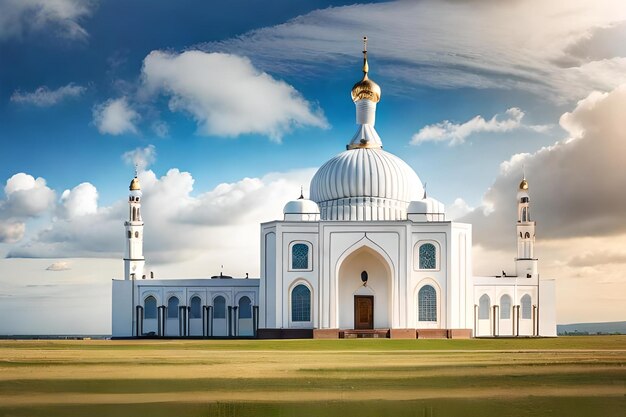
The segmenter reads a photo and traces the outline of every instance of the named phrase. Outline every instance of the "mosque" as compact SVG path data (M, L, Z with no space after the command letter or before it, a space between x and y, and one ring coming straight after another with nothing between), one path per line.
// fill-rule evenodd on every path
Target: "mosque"
M246 337L269 338L344 338L361 337L418 338L519 337L556 336L555 280L539 279L538 260L534 255L536 223L532 220L528 180L522 178L517 195L518 217L516 222L517 250L514 275L479 277L472 274L472 225L446 220L444 204L427 195L418 176L407 163L383 149L383 142L375 128L376 107L381 97L381 89L368 75L367 47L363 49L363 78L352 87L351 95L356 107L357 130L343 151L321 166L310 183L310 199L301 198L285 203L283 219L260 224L261 267L260 278L234 278L222 275L204 279L153 279L146 275L143 251L143 220L141 214L141 188L137 176L130 182L129 217L125 224L124 279L112 281L112 337Z

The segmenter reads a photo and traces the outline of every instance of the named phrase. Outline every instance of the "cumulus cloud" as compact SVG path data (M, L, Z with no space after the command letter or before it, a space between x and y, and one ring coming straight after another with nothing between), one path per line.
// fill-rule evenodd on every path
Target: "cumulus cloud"
M446 219L454 221L466 215L471 212L474 208L469 206L467 202L461 198L456 198L451 205L446 206Z
M55 195L54 191L47 187L45 179L40 177L35 179L34 177L25 173L17 173L7 180L4 188L5 198L0 201L0 243L13 243L21 240L24 236L26 228L26 220L43 214L54 206Z
M545 125L526 125L522 123L525 113L519 108L514 107L507 109L503 116L499 115L494 115L490 120L485 120L482 116L478 115L466 122L461 124L453 123L448 120L423 127L420 131L413 135L410 144L417 145L424 142L447 142L451 145L456 145L465 142L466 138L473 134L487 132L508 132L514 130L523 128L541 132L548 130L549 126Z
M494 247L510 241L513 235L502 232L512 229L516 220L516 194L524 164L530 185L531 209L538 226L537 236L543 239L562 239L587 236L600 236L615 235L626 232L624 209L626 205L626 193L621 192L626 182L626 171L623 166L626 153L626 130L624 126L624 109L626 105L626 85L622 85L609 93L593 92L579 102L573 111L563 114L560 120L560 126L568 132L568 138L533 153L515 155L501 165L501 171L494 183L484 196L483 204L461 219L474 224L475 239L479 244Z
M62 193L60 201L61 211L64 218L73 218L97 213L98 203L97 205L98 195L96 187L87 182L85 182L78 185L71 190L67 189Z
M25 223L21 222L6 222L0 219L0 243L14 243L22 239L24 235L25 231Z
M17 173L8 179L4 188L6 199L0 202L0 211L5 218L26 218L40 215L54 205L55 195L54 191L47 187L45 179L39 177L35 179L34 177L25 173Z
M0 41L12 38L19 38L25 34L32 32L41 32L52 33L58 36L73 39L85 39L88 35L86 30L82 27L80 22L86 17L90 16L95 6L95 1L91 0L0 0Z
M198 133L205 135L232 136L251 133L266 135L278 142L284 134L299 126L310 126L326 128L327 122L320 109L305 100L299 92L290 85L256 69L248 58L224 53L207 53L199 51L189 51L178 54L153 51L144 60L142 75L145 90L150 93L161 93L170 97L169 108L173 111L182 111L192 116L198 124Z
M80 96L86 91L85 87L70 83L51 91L47 86L38 87L34 92L23 92L16 90L11 96L10 100L17 103L24 104L29 104L41 107L45 107L52 106L62 101L67 98L72 98Z
M139 114L129 103L125 97L116 99L110 99L95 106L92 111L93 117L93 121L98 130L102 134L119 135L127 133L138 133L136 125L140 118Z
M269 174L260 178L246 178L233 183L224 183L207 192L194 195L194 179L190 173L172 169L160 178L151 170L139 172L143 192L142 207L142 216L145 222L145 251L148 261L154 264L168 264L194 259L211 259L214 266L224 263L251 270L258 266L259 243L258 238L259 222L282 218L282 209L285 203L299 195L300 185L308 183L316 170L310 169L284 173ZM62 202L68 214L57 218L27 241L11 248L8 257L121 257L124 246L123 222L127 219L128 209L126 196L108 207L96 207L97 191L89 184L84 183L76 187L62 197ZM91 204L72 206L71 202L86 199ZM242 253L250 254L244 260L240 259ZM78 198L82 192L87 196Z
M46 268L46 270L51 271L63 271L70 270L70 263L66 261L59 261L53 263Z
M340 66L357 66L360 54L359 40L365 33L369 37L372 62L370 68L387 93L405 95L409 87L446 88L489 88L528 91L558 101L583 97L593 89L608 90L626 81L626 63L617 49L610 50L599 59L593 55L582 56L572 45L582 40L602 35L598 29L616 25L626 20L626 11L621 0L587 0L555 1L531 0L512 2L457 2L426 0L421 2L402 1L334 7L318 10L276 26L258 29L232 39L200 45L203 50L229 52L250 57L260 69L277 74L306 77L326 77ZM324 57L325 69L319 67L320 56ZM623 44L622 39L613 37L611 42ZM607 70L616 66L622 71ZM565 60L574 64L561 65Z
M156 159L156 150L155 146L151 144L144 148L139 147L131 151L126 152L122 155L122 159L128 164L136 167L140 170L144 170L154 163Z

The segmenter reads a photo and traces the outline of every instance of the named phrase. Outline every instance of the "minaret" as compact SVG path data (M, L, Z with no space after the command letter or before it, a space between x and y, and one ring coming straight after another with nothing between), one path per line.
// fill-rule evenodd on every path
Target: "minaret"
M535 232L536 224L531 218L529 192L529 185L525 175L520 183L517 195L518 205L518 218L516 230L517 232L517 249L516 268L518 276L523 277L533 276L537 274L537 261L534 257Z
M382 148L382 142L378 134L374 128L375 120L376 105L380 101L381 93L380 87L372 80L368 78L369 68L367 57L367 37L364 37L363 62L363 76L361 80L353 86L351 93L352 99L356 107L356 122L359 126L357 131L347 146L347 149L366 148Z
M139 279L143 278L145 261L143 254L143 223L141 215L141 200L142 194L139 180L136 172L134 177L129 186L129 220L125 222L125 231L126 245L124 261L124 278L127 280L132 279L132 274L134 274L135 279Z

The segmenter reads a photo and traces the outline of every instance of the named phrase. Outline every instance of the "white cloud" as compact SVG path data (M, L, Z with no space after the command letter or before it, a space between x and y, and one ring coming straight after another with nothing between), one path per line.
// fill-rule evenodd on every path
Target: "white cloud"
M55 194L51 189L47 187L45 179L40 177L35 179L33 176L23 173L17 173L7 180L4 190L6 195L6 199L0 202L0 218L26 218L40 215L54 205Z
M33 176L23 173L17 173L7 180L4 188L5 198L0 201L0 243L14 243L21 240L25 236L26 226L25 221L31 218L41 216L54 206L55 195L54 191L47 187L45 180L40 177L35 179Z
M150 165L154 163L156 159L156 149L154 145L151 144L144 148L139 148L139 147L134 150L125 152L122 156L122 159L128 164L132 166L136 166L139 170L143 170L147 169Z
M579 102L574 110L563 115L560 120L560 126L569 133L569 137L534 153L516 155L501 165L501 171L491 188L485 193L483 204L461 219L474 224L475 239L479 244L496 247L515 238L511 233L516 219L516 195L524 164L530 185L530 194L533 214L538 223L538 239L565 239L574 237L618 235L626 232L624 209L626 205L626 193L622 192L626 179L623 160L626 153L626 130L624 126L624 109L626 105L626 83L608 93L594 92Z
M94 123L101 134L119 135L127 133L138 133L136 125L140 118L140 116L127 101L126 97L115 99L110 99L105 102L94 106L92 113Z
M41 107L45 107L52 106L62 101L67 98L71 98L80 96L86 91L85 87L70 83L55 90L51 90L46 86L39 87L34 92L23 92L16 90L12 95L10 99L11 101L22 104L30 104Z
M166 122L159 120L157 120L151 124L152 131L159 137L162 138L169 136L169 126Z
M94 8L95 1L91 0L0 0L0 40L5 40L11 38L19 38L28 32L40 32L53 33L59 36L72 39L85 39L88 35L86 30L81 26L80 21L84 18L90 16Z
M21 222L10 222L4 221L0 219L0 243L13 243L17 242L23 238L25 231L25 223Z
M144 87L150 93L160 93L170 96L169 106L172 111L180 111L190 114L198 124L198 133L205 135L232 136L251 133L266 135L278 142L284 134L299 126L327 127L327 122L320 109L305 100L299 92L290 85L256 69L248 58L222 53L207 53L199 51L189 51L178 54L154 51L145 58L142 71Z
M456 198L452 204L446 206L446 219L449 220L454 221L466 215L474 209L468 205L466 201L461 198Z
M145 222L145 251L148 262L160 265L201 259L204 268L213 267L212 273L222 264L229 265L241 273L256 271L258 267L259 250L258 233L260 222L282 218L282 208L287 201L298 197L301 184L308 184L315 171L311 169L282 173L269 174L259 178L245 178L237 182L220 184L211 191L193 196L194 180L190 173L172 169L159 179L151 170L139 172L143 192L142 215ZM73 215L59 216L27 241L10 249L8 257L106 257L121 258L124 249L123 224L128 215L126 196L108 207L95 207L97 192L90 184L83 183L62 197L62 203L67 211L74 207ZM68 207L72 201L88 200L87 210L81 205ZM85 198L78 198L81 190L87 194Z
M525 125L521 122L526 114L519 108L514 107L507 109L504 116L494 115L490 120L485 120L482 116L478 115L466 122L461 124L454 123L447 120L434 124L423 127L418 133L414 134L410 143L416 145L425 142L447 142L451 145L456 145L465 142L466 138L473 134L485 132L508 132L514 130L523 128L541 132L547 130L550 126L542 125Z
M85 182L78 185L71 190L67 189L62 193L61 200L61 210L63 217L71 219L80 216L95 214L97 211L98 206L97 202L98 198L98 193L96 187L87 182Z
M371 73L376 80L381 82L387 94L408 95L411 87L444 88L489 88L529 91L543 97L558 101L583 97L592 89L608 90L626 81L626 61L618 48L609 49L601 58L591 55L582 56L570 47L584 40L602 35L599 29L621 24L626 18L622 0L585 0L557 1L531 0L512 2L457 2L434 0L425 0L420 2L402 1L334 7L315 11L277 26L259 29L231 39L202 45L202 50L230 52L250 57L260 69L277 74L323 79L347 64L356 71L360 56L360 38L366 33L370 41ZM619 33L610 39L615 45L622 43ZM320 56L325 65L320 68Z
M69 262L65 261L59 261L53 263L46 268L46 270L51 271L66 271L71 269L70 264Z

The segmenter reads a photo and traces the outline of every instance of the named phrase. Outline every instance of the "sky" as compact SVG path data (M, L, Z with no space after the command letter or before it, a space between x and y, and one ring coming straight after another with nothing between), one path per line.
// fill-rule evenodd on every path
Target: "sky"
M383 88L375 125L386 150L404 159L427 185L428 193L446 204L448 218L473 224L474 274L489 275L512 269L515 254L516 188L524 172L530 184L541 277L556 279L558 323L623 320L626 315L626 168L626 10L620 0L432 0L353 3L346 1L230 1L0 0L0 229L0 316L0 334L110 334L110 279L121 277L128 184L137 165L143 191L147 268L162 278L207 277L222 272L236 276L259 276L259 223L281 218L283 204L307 192L311 177L324 162L344 149L357 127L349 89L361 76L362 36L368 36L370 76Z

